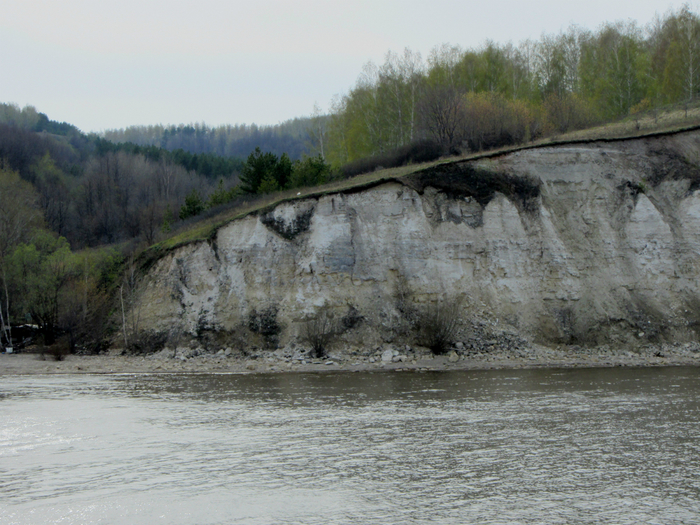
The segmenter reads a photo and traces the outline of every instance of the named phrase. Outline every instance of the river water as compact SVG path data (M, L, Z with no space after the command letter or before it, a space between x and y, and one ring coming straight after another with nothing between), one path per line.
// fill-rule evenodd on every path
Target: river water
M691 368L658 369L539 370L420 373L403 372L254 375L160 375L3 377L0 386L0 524L347 524L466 523L542 524L695 524L700 522L700 369Z

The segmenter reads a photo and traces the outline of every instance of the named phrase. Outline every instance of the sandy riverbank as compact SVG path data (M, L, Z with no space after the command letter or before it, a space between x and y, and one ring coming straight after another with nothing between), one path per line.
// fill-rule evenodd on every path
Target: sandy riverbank
M382 360L380 353L358 356L332 355L326 359L291 359L273 353L253 358L228 357L221 354L206 354L188 358L170 357L161 353L149 356L100 355L96 356L68 356L61 362L50 357L27 353L15 354L0 354L0 375L83 374L154 373L272 373L299 372L409 370L466 370L524 368L580 368L624 366L631 367L700 366L700 346L696 343L679 344L651 346L636 350L584 349L577 347L550 348L533 346L527 353L496 351L486 354L466 355L455 352L442 356L432 356L427 353L395 356L392 360Z

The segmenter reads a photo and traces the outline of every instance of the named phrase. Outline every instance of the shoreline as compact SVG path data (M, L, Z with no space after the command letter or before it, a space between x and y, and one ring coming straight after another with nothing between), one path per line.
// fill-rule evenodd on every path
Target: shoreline
M161 353L144 356L104 355L68 355L61 361L55 361L52 357L34 353L0 354L0 376L23 376L73 374L247 374L341 372L374 372L484 370L558 368L562 369L623 367L636 368L648 368L686 366L700 366L700 346L696 343L651 346L637 351L622 350L615 352L569 347L550 348L538 347L528 355L497 351L489 354L467 355L452 352L446 355L434 356L427 354L407 356L399 354L384 360L373 357L333 354L323 359L293 359L281 357L276 352L250 358L233 357L220 354L204 354L187 358Z

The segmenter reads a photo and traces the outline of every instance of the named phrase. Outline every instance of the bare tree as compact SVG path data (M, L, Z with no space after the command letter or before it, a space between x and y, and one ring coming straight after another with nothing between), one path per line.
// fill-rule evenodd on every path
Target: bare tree
M426 90L421 106L422 119L425 127L434 140L447 149L455 147L461 140L461 134L465 119L463 99L462 95L450 86L436 86Z
M312 124L309 130L309 134L311 139L312 147L319 152L320 156L325 160L325 146L327 130L327 125L328 117L324 115L317 103L315 103L311 117Z
M339 331L337 322L327 306L322 308L311 318L306 321L303 327L303 340L311 346L314 357L319 358L323 357L326 353L327 347L334 337L337 336Z

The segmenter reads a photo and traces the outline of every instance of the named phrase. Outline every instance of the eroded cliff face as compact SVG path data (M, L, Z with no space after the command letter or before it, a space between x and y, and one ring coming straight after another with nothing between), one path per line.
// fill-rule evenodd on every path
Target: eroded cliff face
M341 318L351 311L365 319L342 336L346 344L369 345L407 336L396 295L407 292L416 305L459 303L467 332L470 318L486 316L528 340L540 342L590 344L696 339L700 310L698 279L700 271L700 131L672 135L632 140L536 148L481 161L448 164L358 192L341 193L284 204L267 213L238 220L220 229L214 240L181 247L159 260L150 270L141 289L139 312L142 329L171 333L176 330L190 335L244 333L254 312L277 312L280 345L299 338L306 319L324 309Z

